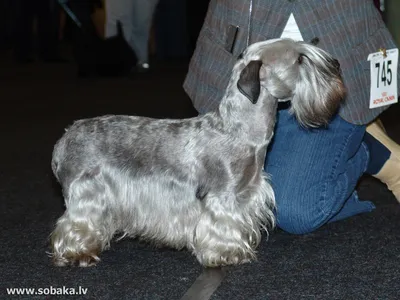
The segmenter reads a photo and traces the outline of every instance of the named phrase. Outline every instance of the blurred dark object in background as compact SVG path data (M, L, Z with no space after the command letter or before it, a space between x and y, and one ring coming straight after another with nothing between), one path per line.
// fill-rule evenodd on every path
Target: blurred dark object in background
M97 76L119 76L128 74L131 69L136 63L137 60L134 52L127 43L124 37L121 24L118 24L118 34L111 38L103 39L98 33L93 21L92 16L96 6L101 6L101 1L97 0L69 0L59 0L60 5L62 6L68 17L74 23L71 27L71 40L73 48L73 55L78 67L78 76L82 77Z
M13 39L14 45L14 56L17 62L26 63L33 61L35 56L46 62L57 62L61 61L58 52L58 31L60 19L59 18L60 8L53 0L16 0L13 3L16 14L15 17L15 38Z
M31 61L35 49L40 47L41 56L52 56L58 58L58 44L61 38L61 48L63 54L69 54L69 45L71 45L74 58L82 66L81 70L94 68L86 66L93 63L85 63L83 57L91 58L88 50L91 44L99 44L99 28L102 22L97 22L97 29L93 22L93 14L103 4L103 0L0 0L0 50L7 50L14 48L22 60ZM199 1L189 0L160 0L153 21L151 44L151 54L156 56L156 60L186 60L190 58L195 48L196 42L205 17L210 0ZM64 19L60 21L60 3L68 6L85 29L85 37L83 32L70 16L65 17L62 13ZM33 20L39 14L40 16L35 28ZM35 29L39 40L31 43L34 39Z
M17 13L16 9L15 0L0 0L0 50L7 50L12 48L15 31L15 27L16 23L15 21Z
M157 6L153 20L153 24L155 43L155 50L157 59L162 60L177 59L188 58L187 21L193 16L187 15L186 10L187 0L160 0ZM190 0L194 3L198 1Z
M187 23L188 39L188 48L189 56L192 56L196 45L197 39L204 22L208 8L210 0L196 1L188 0L186 6Z
M196 0L160 0L156 12L154 20L155 46L156 57L161 60L170 59L190 58L194 51L198 36L202 27L207 11L210 0L194 1Z

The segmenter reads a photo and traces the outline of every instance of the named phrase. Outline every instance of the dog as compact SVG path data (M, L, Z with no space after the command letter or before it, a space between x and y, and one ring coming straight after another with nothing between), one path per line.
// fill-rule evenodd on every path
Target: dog
M273 190L263 169L267 148L273 136L276 119L278 102L291 100L291 109L300 124L309 127L322 126L328 122L337 109L345 93L338 62L323 50L306 43L282 39L259 42L249 46L235 64L229 83L218 110L193 118L176 120L151 118L134 116L110 115L75 121L55 145L52 160L52 169L62 188L67 210L58 220L55 228L51 235L52 258L56 266L77 265L84 267L96 264L102 251L109 247L111 239L118 233L125 236L143 239L159 246L166 246L178 249L186 248L193 253L201 265L210 267L242 264L256 259L256 250L264 230L267 234L275 225L275 202Z

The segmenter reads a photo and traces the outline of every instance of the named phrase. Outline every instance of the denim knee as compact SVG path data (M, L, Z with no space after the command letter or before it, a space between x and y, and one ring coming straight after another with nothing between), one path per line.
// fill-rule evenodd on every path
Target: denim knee
M278 206L276 211L277 223L278 227L287 232L293 234L304 234L312 232L316 230L327 222L327 214L321 211L317 211L317 207L303 207L301 208L294 205L285 205L281 206ZM292 201L299 201L303 203L307 200L298 199L299 195ZM313 203L317 203L314 200ZM308 195L303 195L306 197ZM310 201L308 198L307 201Z

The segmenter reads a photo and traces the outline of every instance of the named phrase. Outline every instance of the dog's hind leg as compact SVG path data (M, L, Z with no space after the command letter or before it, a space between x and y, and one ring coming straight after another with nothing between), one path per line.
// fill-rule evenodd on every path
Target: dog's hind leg
M58 219L55 230L51 234L52 257L55 265L59 266L76 265L83 267L94 265L99 261L99 253L107 247L115 231L113 227L111 212L107 204L109 204L111 195L109 187L104 180L102 174L85 173L71 183L66 196L66 203L67 211Z

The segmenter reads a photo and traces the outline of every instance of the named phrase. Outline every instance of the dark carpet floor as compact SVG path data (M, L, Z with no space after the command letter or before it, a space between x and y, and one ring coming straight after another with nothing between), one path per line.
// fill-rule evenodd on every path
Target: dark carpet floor
M157 249L134 240L113 241L110 251L103 252L101 264L92 268L58 268L53 266L46 254L48 250L48 236L56 220L63 212L63 202L58 184L54 180L50 166L52 147L67 126L75 119L106 114L130 114L177 118L192 116L196 114L182 88L186 67L185 63L158 63L153 74L133 79L121 78L77 80L73 65L45 65L17 66L3 59L0 69L0 142L0 299L179 299L192 284L202 270L194 258L185 251L176 251L169 249ZM364 178L359 185L360 198L373 200L378 208L371 213L328 225L311 234L296 236L277 230L260 245L258 262L230 269L222 284L211 298L215 300L313 299L400 299L400 206L384 185L371 178ZM51 288L88 288L87 296L7 296L7 288ZM383 120L389 132L396 140L400 141L399 107L395 106L384 114Z

